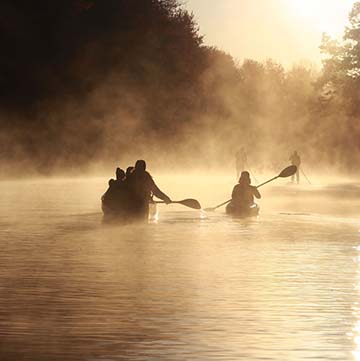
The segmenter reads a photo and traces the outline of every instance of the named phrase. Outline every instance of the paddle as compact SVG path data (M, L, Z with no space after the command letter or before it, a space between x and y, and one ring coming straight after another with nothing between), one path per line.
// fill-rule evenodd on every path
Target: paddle
M255 187L258 188L278 178L285 178L291 176L296 173L297 169L298 168L294 165L291 165L282 170L279 175L276 176L264 182L257 186ZM230 202L233 199L230 199L214 207L205 208L204 211L213 211L222 206Z
M269 180L264 182L257 186L257 188L258 188L278 178L285 178L291 176L295 174L297 170L297 168L295 165L291 165L282 170L279 175L276 176L270 179Z
M201 209L201 205L200 204L197 200L193 199L183 199L185 200L177 201L171 201L171 203L174 203L183 205L190 208L197 209ZM166 202L162 201L156 201L154 203L159 204L163 204Z
M254 174L250 168L248 168L251 176L252 176L257 184L258 181Z
M306 179L310 186L312 184L309 179L306 175L302 168L300 168L300 170Z

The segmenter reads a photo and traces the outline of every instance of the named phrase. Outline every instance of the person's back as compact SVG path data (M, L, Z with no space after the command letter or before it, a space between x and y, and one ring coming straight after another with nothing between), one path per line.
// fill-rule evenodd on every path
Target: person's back
M261 195L256 187L252 186L250 177L249 172L243 171L240 177L239 182L234 188L232 194L232 200L231 202L233 207L238 210L244 210L250 208L254 203L254 197L261 198Z
M109 188L102 197L102 201L105 206L113 212L117 213L123 210L123 204L124 186L123 188L125 173L119 166L116 170L116 180L112 179L109 180Z
M109 200L111 196L112 193L114 192L115 186L116 181L114 179L110 179L108 182L108 188L104 194L103 193L102 200Z
M146 171L146 167L141 161L137 161L135 166L131 173L127 177L128 182L136 202L144 202L149 201L151 194L151 178L150 174Z
M254 193L253 186L244 184L237 184L234 188L232 194L232 200L236 208L249 208L254 202Z
M118 186L117 185L117 181L113 179L110 179L108 183L109 187L108 188L101 198L102 202L103 211L105 212L106 211L117 212L118 208L117 195L117 190Z
M146 163L142 160L138 160L133 171L129 176L126 181L126 182L131 200L131 207L134 213L147 217L148 213L149 206L149 202L151 199L152 194L170 204L171 199L158 188L151 176L146 170Z

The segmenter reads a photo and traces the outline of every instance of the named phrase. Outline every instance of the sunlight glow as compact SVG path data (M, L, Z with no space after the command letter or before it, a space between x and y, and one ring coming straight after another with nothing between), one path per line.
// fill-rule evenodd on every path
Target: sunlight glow
M321 65L322 56L319 50L323 32L337 39L341 40L348 22L348 16L356 0L223 0L219 1L213 0L184 0L186 8L194 14L200 28L200 32L204 37L205 45L216 46L229 53L238 60L249 58L260 61L270 58L281 63L286 66L290 66L302 60L309 60Z
M344 31L344 25L347 24L347 20L348 14L354 4L354 0L288 0L287 2L289 9L299 20L305 24L305 26L318 31L325 32L334 37L340 37Z

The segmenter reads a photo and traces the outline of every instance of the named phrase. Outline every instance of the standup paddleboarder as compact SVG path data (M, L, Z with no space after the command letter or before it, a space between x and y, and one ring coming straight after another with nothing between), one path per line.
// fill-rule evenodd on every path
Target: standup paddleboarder
M300 175L299 171L300 169L301 159L297 151L295 150L292 155L291 155L289 159L291 162L291 164L296 166L297 168L296 174L291 176L291 183L294 183L295 177L296 175L296 180L298 185L300 181Z

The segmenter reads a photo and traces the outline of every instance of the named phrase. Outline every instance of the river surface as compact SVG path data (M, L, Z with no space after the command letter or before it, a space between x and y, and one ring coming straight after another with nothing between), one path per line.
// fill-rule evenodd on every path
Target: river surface
M96 361L137 360L360 360L360 185L352 183L289 186L283 179L262 187L261 213L257 219L233 219L225 215L223 208L207 214L178 205L159 205L159 220L148 224L119 225L103 223L99 198L106 188L107 179L94 178L90 179L57 179L1 181L0 224L0 361L34 360L39 361L70 360ZM174 175L157 177L158 185L174 199L197 198L204 207L214 206L229 198L234 179L210 177L184 178Z

